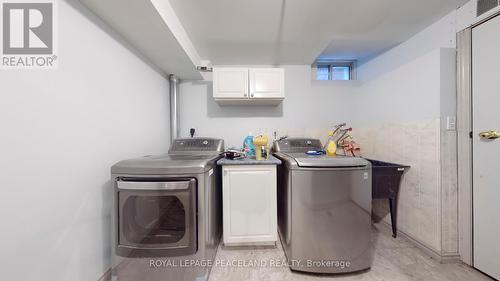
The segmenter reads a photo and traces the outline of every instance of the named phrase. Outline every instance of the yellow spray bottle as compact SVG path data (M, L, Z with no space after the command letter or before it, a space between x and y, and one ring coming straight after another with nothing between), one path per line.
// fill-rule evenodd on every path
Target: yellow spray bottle
M325 149L327 156L334 156L336 155L337 147L336 143L333 137L334 136L334 132L333 131L329 131L328 133L329 137L327 143L325 147Z

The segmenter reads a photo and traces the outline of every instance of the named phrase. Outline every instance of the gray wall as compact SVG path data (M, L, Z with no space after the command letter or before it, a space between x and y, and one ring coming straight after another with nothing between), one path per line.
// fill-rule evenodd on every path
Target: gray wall
M455 42L457 11L454 11L440 20L398 46L374 58L359 63L358 73L361 80L356 97L355 136L360 143L364 154L368 157L410 165L410 170L406 173L402 183L399 199L399 230L440 256L458 257L457 213L456 154L456 131L446 131L446 116L456 116L455 65ZM389 222L387 200L374 200L374 213Z
M441 117L441 99L454 98L455 94L446 90L447 97L441 95L441 86L452 85L454 88L454 70L449 71L449 67L454 68L454 63L447 63L441 67L441 54L435 50L440 48L455 49L457 12L454 11L420 32L408 40L388 51L375 57L359 62L357 71L360 85L356 103L356 118L355 122L357 126L366 126L392 122L401 122L437 118ZM445 57L448 57L455 51L451 50ZM439 68L446 68L446 72L442 72ZM453 114L446 108L446 114ZM441 76L446 77L446 81L441 80Z
M212 82L183 82L180 86L180 126L182 135L187 136L190 128L195 127L199 136L209 136L225 138L226 146L241 146L244 138L248 133L253 131L254 135L264 133L271 137L275 129L280 135L302 136L309 130L318 129L320 134L327 135L326 128L331 127L337 123L352 120L354 93L357 85L357 81L312 81L311 76L311 67L305 66L285 66L285 89L286 97L283 103L277 107L267 106L220 106L212 99Z
M2 216L0 247L2 254L0 258L0 280L83 280L97 280L110 266L110 166L119 160L149 154L166 152L168 145L168 83L165 79L99 26L95 17L91 20L81 13L85 11L76 0L71 7L66 1L58 1L59 11L58 23L59 33L59 68L55 70L0 70L1 95L0 110L0 178L2 193L0 197L0 212Z

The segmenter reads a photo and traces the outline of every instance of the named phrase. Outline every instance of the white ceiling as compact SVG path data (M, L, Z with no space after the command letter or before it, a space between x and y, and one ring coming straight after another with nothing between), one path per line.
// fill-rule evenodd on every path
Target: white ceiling
M196 69L196 63L183 46L172 28L167 28L168 25L162 17L158 9L152 1L122 0L79 0L122 36L134 47L139 51L148 59L150 63L156 66L162 71L167 74L174 74L184 79L188 79L197 80L202 79L202 75Z
M171 3L182 24L202 59L210 60L214 65L261 64L312 64L319 56L339 58L362 58L379 52L402 42L451 11L464 4L467 0L288 0L164 0Z

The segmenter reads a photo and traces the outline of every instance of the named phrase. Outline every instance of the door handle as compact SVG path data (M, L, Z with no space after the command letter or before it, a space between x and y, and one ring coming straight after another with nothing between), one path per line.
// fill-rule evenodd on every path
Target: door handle
M492 131L487 131L481 132L479 133L479 137L483 139L492 140L499 138L500 138L500 133L499 131L491 130Z

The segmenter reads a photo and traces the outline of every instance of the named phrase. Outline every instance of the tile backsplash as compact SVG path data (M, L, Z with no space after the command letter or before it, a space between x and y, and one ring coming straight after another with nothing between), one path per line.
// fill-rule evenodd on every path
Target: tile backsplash
M398 229L440 255L456 254L458 242L456 220L457 214L456 153L453 149L456 138L453 138L454 132L441 132L440 119L435 119L412 122L383 124L378 126L363 128L355 128L353 134L357 142L361 145L362 155L367 158L404 164L411 166L403 178L400 191L398 215ZM373 206L374 214L390 223L390 217L386 200L374 200Z

